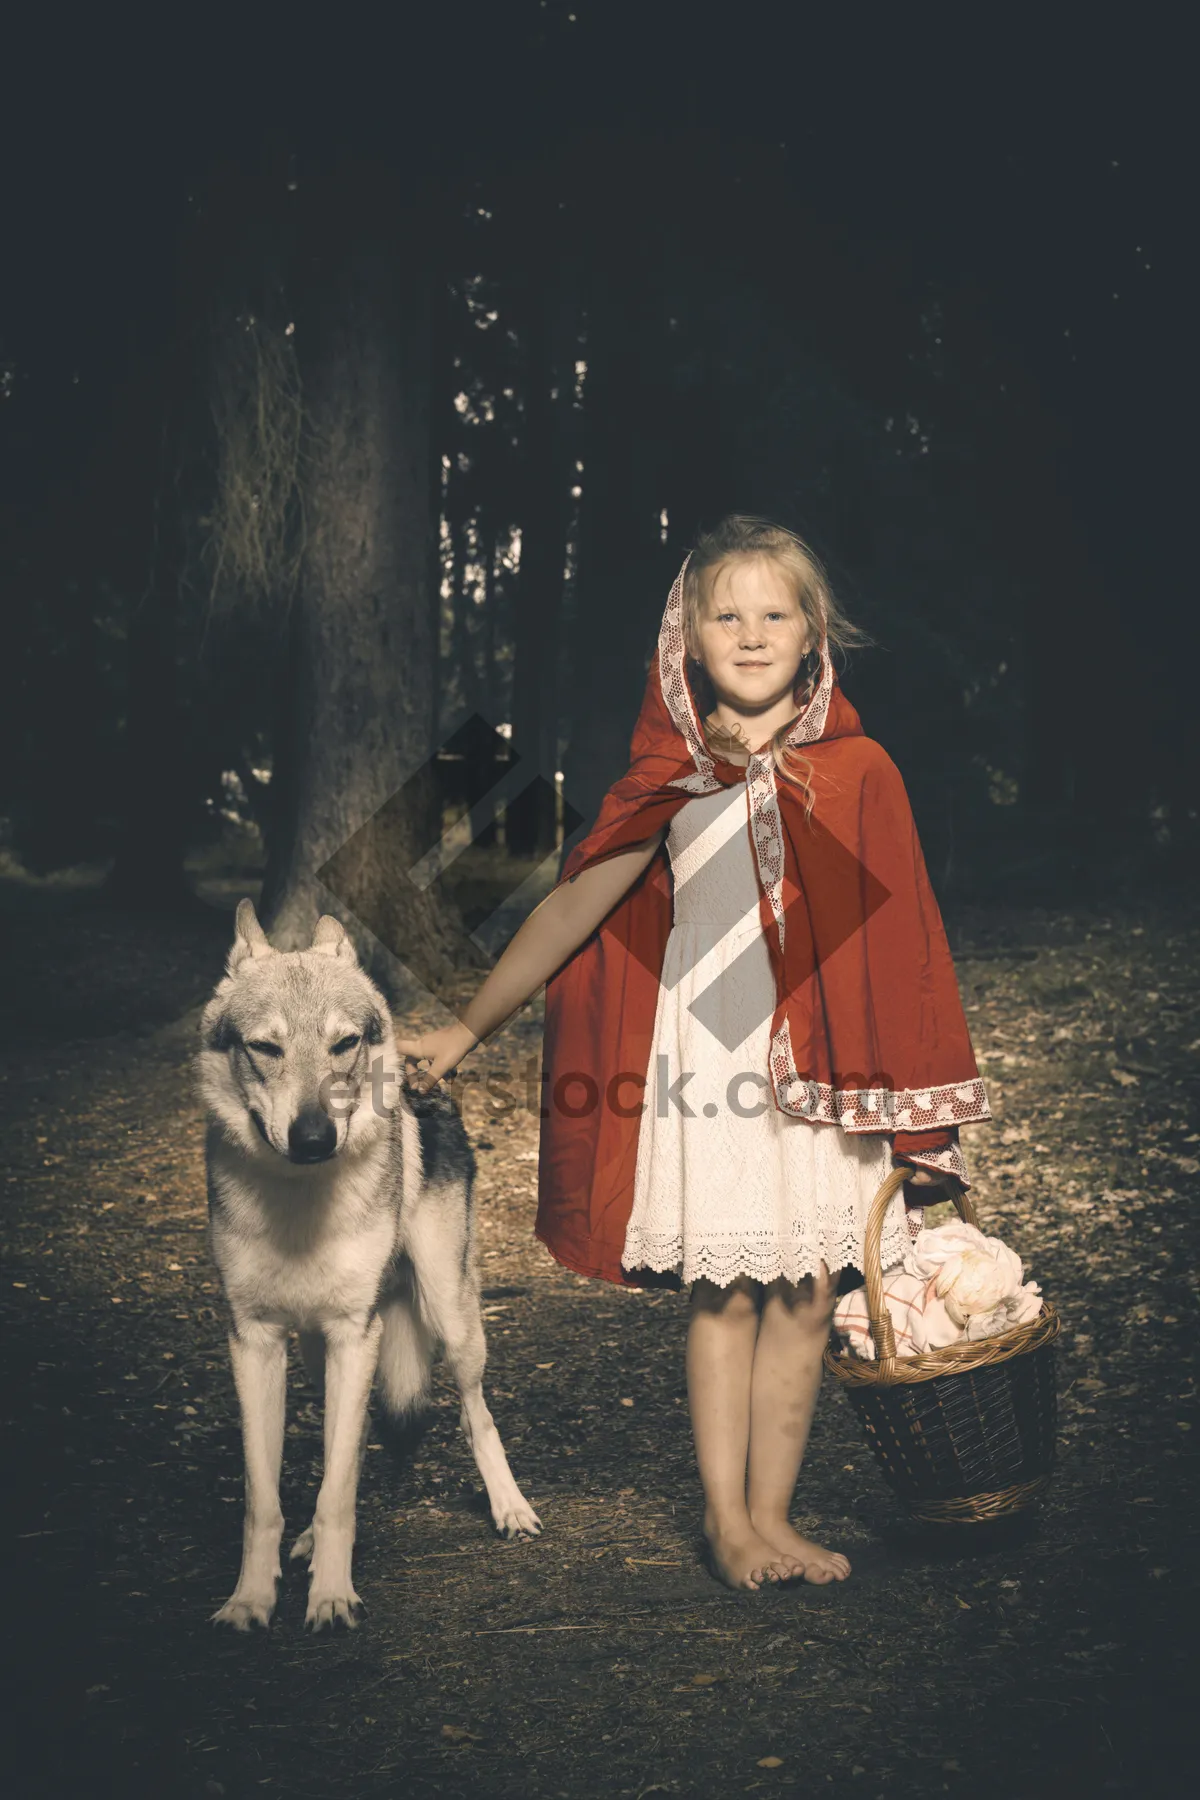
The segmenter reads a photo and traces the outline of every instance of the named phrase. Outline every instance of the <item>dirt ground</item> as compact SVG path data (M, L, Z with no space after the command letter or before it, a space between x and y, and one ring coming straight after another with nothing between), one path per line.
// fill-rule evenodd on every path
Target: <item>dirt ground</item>
M1048 1496L1024 1532L966 1541L908 1527L868 1455L847 1402L827 1384L797 1497L797 1521L851 1555L853 1576L840 1586L732 1595L706 1575L697 1556L698 1500L682 1384L685 1299L666 1292L627 1293L569 1275L532 1239L537 1118L469 1089L463 1112L476 1149L489 1349L488 1394L516 1474L546 1525L540 1540L509 1546L494 1536L444 1379L428 1433L410 1460L373 1446L364 1472L354 1573L370 1613L357 1633L305 1634L303 1566L288 1569L270 1634L220 1635L207 1620L233 1587L240 1552L241 1472L236 1406L205 1227L200 1114L187 1077L198 1006L218 977L231 926L226 914L146 921L99 909L86 893L4 885L3 1209L7 1540L10 1544L7 1792L24 1796L513 1796L560 1797L804 1793L872 1799L933 1793L993 1800L1141 1794L1189 1743L1195 1596L1197 1246L1200 929L1183 898L1054 911L976 912L952 922L959 974L995 1118L963 1133L983 1222L1012 1242L1062 1313L1060 1463ZM307 1520L319 1467L319 1415L298 1365L292 1367L283 1503L290 1528ZM475 1058L516 1093L539 1050L536 1005Z

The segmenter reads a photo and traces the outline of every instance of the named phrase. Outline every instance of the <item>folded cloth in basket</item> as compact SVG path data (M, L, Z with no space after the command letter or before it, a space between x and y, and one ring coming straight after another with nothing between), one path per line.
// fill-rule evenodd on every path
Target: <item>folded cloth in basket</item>
M1020 1258L997 1238L988 1238L974 1226L957 1220L920 1232L901 1262L883 1273L884 1300L892 1322L898 1356L912 1356L960 1342L994 1335L1035 1318L1042 1309L1039 1285L1032 1281L1022 1284L1023 1268ZM833 1324L851 1355L875 1361L876 1351L870 1331L865 1286L844 1295L835 1308Z

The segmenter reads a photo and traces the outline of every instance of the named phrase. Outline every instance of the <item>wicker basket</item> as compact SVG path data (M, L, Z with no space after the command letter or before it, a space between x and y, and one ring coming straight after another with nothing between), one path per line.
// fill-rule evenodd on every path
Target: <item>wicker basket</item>
M1053 1341L1061 1329L1060 1318L1047 1301L1037 1319L997 1335L902 1358L896 1356L894 1331L883 1297L880 1245L883 1222L892 1198L912 1171L900 1166L887 1175L872 1204L865 1235L864 1270L871 1332L879 1357L873 1362L825 1350L825 1367L845 1388L888 1483L916 1518L931 1523L979 1523L1010 1516L1029 1506L1049 1481L1055 1456L1057 1416ZM974 1210L964 1192L956 1189L952 1198L962 1220L976 1225Z

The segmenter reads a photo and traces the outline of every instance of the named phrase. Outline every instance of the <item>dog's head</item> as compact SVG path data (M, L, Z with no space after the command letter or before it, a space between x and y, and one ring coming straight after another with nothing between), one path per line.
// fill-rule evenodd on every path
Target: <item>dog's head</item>
M237 905L234 941L226 960L226 972L203 1013L197 1071L200 1094L228 1138L249 1154L300 1167L322 1163L345 1152L364 1149L386 1131L391 1111L398 1102L401 1068L386 1000L358 962L352 943L339 921L327 914L318 920L310 949L283 953L271 945L246 897Z

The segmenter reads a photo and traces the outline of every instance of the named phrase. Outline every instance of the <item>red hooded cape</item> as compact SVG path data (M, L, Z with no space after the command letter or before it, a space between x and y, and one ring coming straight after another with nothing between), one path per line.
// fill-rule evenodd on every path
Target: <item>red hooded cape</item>
M822 633L818 682L787 738L811 760L814 806L806 819L802 789L776 772L771 755L752 755L746 768L713 756L706 746L686 668L682 621L684 563L670 593L632 742L630 770L606 793L593 828L567 856L558 886L594 863L653 836L689 798L746 780L750 792L748 821L760 889L759 911L777 984L768 1073L778 1109L852 1132L889 1132L906 1159L968 1179L956 1127L991 1117L962 1008L953 963L901 775L883 748L864 734L858 714L839 686ZM621 1265L665 948L673 920L672 877L664 844L630 890L546 984L536 1235L558 1260L579 1273L622 1283L649 1284Z

